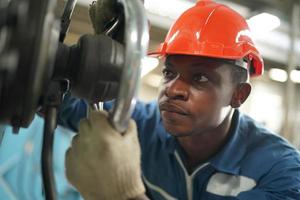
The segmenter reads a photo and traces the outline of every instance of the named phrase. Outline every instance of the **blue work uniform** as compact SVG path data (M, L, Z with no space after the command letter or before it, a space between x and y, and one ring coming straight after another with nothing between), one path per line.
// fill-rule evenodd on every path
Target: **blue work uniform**
M19 134L12 134L12 128L6 128L0 148L0 200L44 200L43 189L41 174L41 153L42 145L44 120L40 117L36 115L33 121L29 127L25 129L20 129ZM64 163L66 150L70 146L71 140L74 134L73 132L62 127L58 126L55 132L53 152L54 161L53 166L57 191L57 200L78 200L82 199L80 195L68 182L65 176L65 170Z
M220 151L220 152L206 162L199 165L192 173L188 173L185 164L185 156L180 146L175 137L171 136L164 128L156 102L145 104L138 102L133 113L133 118L137 124L142 153L142 165L143 179L147 189L147 193L151 199L159 200L164 199L171 200L175 199L184 200L232 200L236 199L243 200L300 200L300 156L298 151L290 145L287 141L268 130L249 117L235 110L230 130L230 139ZM83 101L72 100L71 102L62 113L62 117L60 122L70 127L76 128L80 117L86 113L86 106ZM111 105L107 103L104 108L110 109Z

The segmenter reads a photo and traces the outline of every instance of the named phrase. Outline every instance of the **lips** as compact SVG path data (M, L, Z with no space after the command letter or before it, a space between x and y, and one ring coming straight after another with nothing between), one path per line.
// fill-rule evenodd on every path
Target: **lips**
M166 102L162 102L162 104L161 102L159 106L160 108L161 113L163 111L164 111L172 113L174 113L182 115L189 115L189 112L188 112L183 108L182 107L175 104Z

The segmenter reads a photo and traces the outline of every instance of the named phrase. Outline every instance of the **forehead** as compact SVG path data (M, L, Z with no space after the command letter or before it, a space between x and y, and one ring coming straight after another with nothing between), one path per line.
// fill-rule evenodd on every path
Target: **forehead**
M222 59L218 59L206 57L193 56L187 55L170 55L166 57L165 62L165 66L167 67L176 68L179 70L186 70L190 71L192 70L199 71L203 71L215 73L219 73L223 74L226 72L230 72L231 67L234 67L227 61Z

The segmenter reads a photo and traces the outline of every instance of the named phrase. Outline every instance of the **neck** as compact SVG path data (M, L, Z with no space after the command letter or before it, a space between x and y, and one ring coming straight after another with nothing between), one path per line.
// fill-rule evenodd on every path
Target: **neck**
M234 110L231 110L221 124L216 128L207 132L199 134L194 134L190 136L184 137L179 137L177 138L181 146L185 152L187 157L186 162L186 166L189 172L190 171L201 163L205 162L219 152L220 150L228 140L229 132L233 114Z

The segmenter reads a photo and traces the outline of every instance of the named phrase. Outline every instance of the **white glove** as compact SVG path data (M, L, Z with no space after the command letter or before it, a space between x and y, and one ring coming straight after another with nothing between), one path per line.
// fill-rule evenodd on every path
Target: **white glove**
M135 122L131 119L127 131L122 135L111 126L107 119L107 113L98 111L92 111L89 118L80 122L79 127L79 134L73 138L72 145L68 150L66 156L66 175L71 184L80 192L84 199L91 200L123 200L133 198L144 194L145 190L141 177L140 154L140 149L137 136L137 132Z
M114 5L114 1L110 0L96 0L98 1L93 1L91 5L90 4L89 13L90 17L94 30L96 34L100 34L104 32L106 24L116 17L115 15Z

